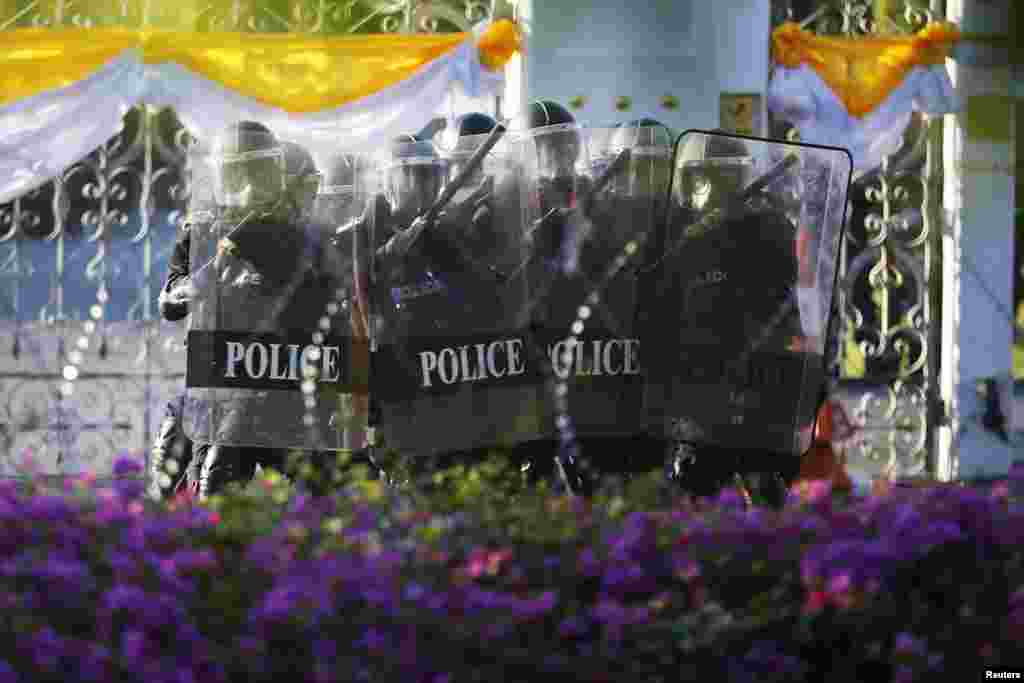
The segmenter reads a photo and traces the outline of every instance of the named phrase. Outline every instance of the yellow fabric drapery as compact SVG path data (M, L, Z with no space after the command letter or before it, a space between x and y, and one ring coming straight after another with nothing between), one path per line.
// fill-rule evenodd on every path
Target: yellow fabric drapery
M862 117L881 104L892 91L899 86L914 67L943 64L953 44L960 39L960 34L954 25L947 23L931 23L913 36L845 38L817 36L793 22L787 22L776 29L772 36L772 52L774 61L783 67L794 68L806 63L815 70L845 106L851 116Z
M421 67L457 48L471 34L346 36L326 38L292 34L208 33L145 29L106 28L100 29L22 29L4 32L0 56L0 106L77 83L131 48L137 50L145 64L176 63L241 95L291 113L307 113L336 108L381 91L414 75ZM494 23L476 40L481 64L492 71L501 68L520 47L520 32L513 22L503 19Z
M70 86L83 80L120 55L126 50L140 47L139 32L130 29L116 28L87 30L81 29L56 29L34 28L4 31L0 43L0 106L7 105L43 92Z

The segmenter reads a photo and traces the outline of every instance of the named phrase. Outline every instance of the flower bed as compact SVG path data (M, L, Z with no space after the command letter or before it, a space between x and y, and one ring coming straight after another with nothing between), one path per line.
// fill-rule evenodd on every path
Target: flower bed
M1023 665L1024 640L1024 509L1004 485L987 492L955 487L907 490L859 500L838 500L822 487L804 487L782 511L747 509L733 492L691 506L651 479L607 491L590 503L514 488L496 465L453 475L430 494L388 491L375 482L357 481L331 500L292 495L273 472L245 491L201 507L182 502L163 507L143 501L137 480L102 489L87 479L70 483L62 495L20 491L12 483L0 489L0 625L0 681L451 681L621 680L852 681L970 680L986 667ZM139 466L122 460L117 474L130 476Z

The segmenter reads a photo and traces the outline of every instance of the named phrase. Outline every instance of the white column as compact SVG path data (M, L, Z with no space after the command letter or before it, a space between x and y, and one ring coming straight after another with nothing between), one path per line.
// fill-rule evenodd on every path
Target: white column
M1012 295L1014 242L1013 109L1010 97L1011 69L990 48L976 43L958 46L955 63L949 64L952 76L966 108L946 126L944 205L952 218L943 242L946 276L956 281L944 293L943 384L954 389L956 422L953 437L953 476L960 478L1005 476L1012 460L1023 455L980 425L984 406L975 392L979 380L994 377L1001 383L1004 413L1010 410L1005 388L1009 386L1012 362ZM1009 2L994 3L975 0L947 0L947 17L967 33L1004 34L1008 29ZM976 125L981 119L994 125Z

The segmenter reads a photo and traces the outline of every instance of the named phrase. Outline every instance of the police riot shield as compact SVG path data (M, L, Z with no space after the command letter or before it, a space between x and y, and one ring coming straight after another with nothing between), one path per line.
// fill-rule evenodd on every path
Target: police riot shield
M526 280L528 303L519 320L520 325L553 331L567 328L572 321L553 308L552 289L565 275L573 274L577 271L580 246L585 237L588 224L581 212L581 200L590 196L590 167L583 128L576 123L564 123L525 130L517 134L517 152L520 157L522 230L526 256L524 263L519 266Z
M559 425L566 425L579 438L629 436L643 432L642 380L639 362L640 346L637 325L641 256L654 229L663 217L671 169L672 136L666 127L655 122L635 121L614 127L584 129L591 171L580 184L572 217L580 234L568 259L573 267L555 282L539 306L545 312L546 350L557 383L556 396L546 404L545 431L554 435ZM604 455L594 452L600 441L584 442L584 454L605 461ZM616 467L624 463L593 463ZM528 216L535 203L526 203Z
M649 429L660 437L684 443L781 454L802 454L810 445L814 420L825 386L825 331L835 283L834 274L843 225L852 164L847 150L689 130L676 141L667 219L651 254L649 295L643 303L645 322L640 336L644 347L645 407Z
M380 409L380 429L386 446L416 457L504 444L518 439L511 434L521 427L516 420L527 382L523 341L514 328L514 314L523 307L510 274L523 260L516 165L503 130L483 136L463 136L454 148L445 149L428 142L397 143L380 162L382 184L390 210L377 217L378 247L374 253L373 305L381 330L374 351L374 395Z
M323 180L318 189L313 214L314 220L322 225L331 227L335 229L348 223L359 215L364 207L356 190L357 186L363 187L359 174L366 172L359 156L351 153L335 153L327 156L324 161Z
M247 447L325 450L358 447L351 439L361 417L353 399L368 394L369 348L360 336L355 300L355 252L351 241L331 239L332 230L309 217L315 171L290 178L281 142L265 125L240 121L209 141L198 142L191 150L193 166L206 168L217 208L210 215L189 225L189 275L170 295L189 303L184 431L195 442Z

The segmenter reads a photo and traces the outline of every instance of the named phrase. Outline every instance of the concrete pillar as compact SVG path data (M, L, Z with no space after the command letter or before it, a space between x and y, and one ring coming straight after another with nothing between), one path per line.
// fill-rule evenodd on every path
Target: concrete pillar
M944 152L944 204L949 216L943 256L947 269L943 311L945 327L943 345L942 380L954 398L954 425L945 438L952 439L952 455L948 475L965 479L1006 475L1012 460L1024 457L1021 444L1004 441L981 423L985 407L977 392L978 384L988 378L996 378L1004 412L1008 414L1013 332L1014 197L1015 109L1011 95L1012 70L1008 63L1008 50L976 42L959 45L949 71L964 101L965 111L946 125ZM967 33L1005 36L1010 28L1011 0L947 0L947 17Z

